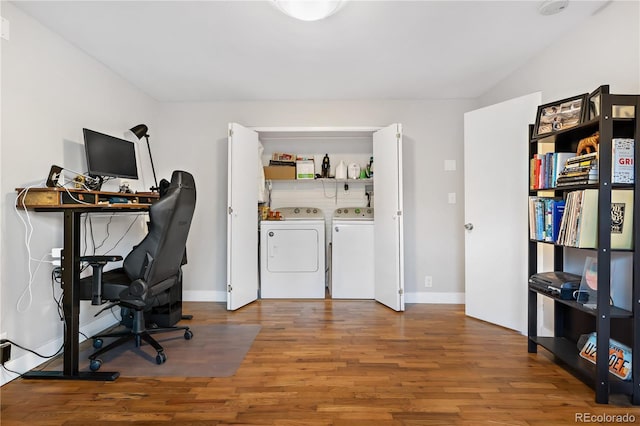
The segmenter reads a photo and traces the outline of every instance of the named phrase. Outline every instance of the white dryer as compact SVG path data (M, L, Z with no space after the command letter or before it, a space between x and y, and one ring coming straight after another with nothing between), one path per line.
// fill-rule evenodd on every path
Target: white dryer
M373 208L363 207L348 207L336 209L332 218L331 267L331 284L330 289L332 298L355 299L373 299L375 290L374 283L374 213Z
M277 221L263 220L260 224L260 290L261 298L325 298L325 222L323 213L319 208L305 207L289 207L274 209L280 213L282 220Z

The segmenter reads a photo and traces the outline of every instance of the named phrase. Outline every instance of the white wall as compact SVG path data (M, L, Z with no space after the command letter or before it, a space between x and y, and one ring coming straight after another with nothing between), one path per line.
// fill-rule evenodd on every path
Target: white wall
M511 98L538 91L542 92L544 103L591 91L604 84L610 84L611 93L640 93L640 1L614 1L579 27L571 29L563 38L551 41L547 49L531 59L520 68L479 98L481 105L489 105Z
M463 113L474 108L476 102L467 100L445 101L252 102L162 104L160 108L154 142L156 164L160 175L168 176L172 168L183 167L194 174L198 187L198 200L188 247L189 263L185 268L185 298L192 300L225 300L226 253L227 122L236 122L248 126L379 126L399 122L403 124L404 140L405 277L407 301L458 301L464 289L463 272L463 174L462 169ZM457 160L458 170L444 172L444 160ZM448 204L446 195L451 192L457 193L459 204ZM424 289L424 278L427 274L433 276L433 288Z
M84 127L122 137L125 130L139 123L153 124L156 102L77 49L43 27L9 3L2 1L2 15L10 21L11 36L9 41L2 40L2 138L0 154L1 165L0 180L2 194L1 253L1 310L0 332L7 333L8 338L27 347L52 355L62 344L62 327L52 295L51 264L45 262L34 275L28 295L29 271L27 251L25 247L25 229L20 220L25 214L15 212L16 187L42 184L52 163L78 171L85 170L82 129ZM30 246L32 258L41 259L54 247L62 247L62 217L60 213L32 213L30 217L34 230ZM94 328L113 323L115 319L110 313L104 314L97 320L92 317L96 310L83 302L80 329L90 333L92 323ZM9 367L23 372L42 361L14 347ZM138 223L112 253L126 254L144 233L144 218L137 218ZM135 217L115 218L109 229L111 236L103 246L111 248ZM145 180L137 183L139 189L152 185L145 151L140 151ZM105 236L107 217L93 220L95 239L99 241ZM3 372L2 383L12 376ZM31 270L36 271L37 262L31 262ZM55 286L55 293L58 298L61 290Z

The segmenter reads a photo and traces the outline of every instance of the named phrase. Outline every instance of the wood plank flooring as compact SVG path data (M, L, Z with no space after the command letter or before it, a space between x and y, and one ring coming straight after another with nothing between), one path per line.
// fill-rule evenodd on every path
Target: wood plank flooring
M396 313L373 301L316 301L262 300L234 312L227 312L222 303L186 303L185 311L194 315L193 324L260 324L262 329L235 376L226 378L120 378L114 383L16 380L0 388L2 425L74 425L135 423L153 425L165 424L214 425L430 425L553 425L576 424L576 416L635 415L635 423L640 423L640 408L629 405L627 398L612 399L611 405L596 405L592 390L552 361L549 353L528 354L525 336L465 316L462 305L408 305L405 313ZM169 362L180 362L168 353Z

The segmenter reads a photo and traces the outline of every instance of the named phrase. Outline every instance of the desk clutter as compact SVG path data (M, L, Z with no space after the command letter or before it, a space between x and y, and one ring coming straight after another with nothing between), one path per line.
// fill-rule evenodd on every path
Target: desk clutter
M156 351L155 364L163 364L167 358L162 346L151 335L182 330L184 339L190 341L194 333L186 326L172 325L185 317L181 313L182 265L186 264L186 243L195 206L196 194L195 182L192 174L175 169L162 199L158 193L131 193L96 191L58 187L32 188L17 188L17 207L27 210L63 213L64 246L62 252L61 284L63 289L62 304L64 314L63 371L31 371L22 375L26 379L72 379L112 381L119 376L118 372L98 372L103 362L102 355L130 341L138 348L144 340ZM124 257L112 255L81 255L81 216L98 212L127 212L148 210L150 222L146 236ZM97 350L89 356L89 372L82 372L78 369L80 306L80 300L90 300L92 305L109 304L103 310L120 305L124 331L93 336L93 347ZM147 312L163 317L167 322L166 327L155 323L147 329ZM80 278L82 262L92 266L92 275ZM108 263L122 261L122 267L104 271L103 267ZM103 347L103 338L117 338Z
M40 209L68 207L68 208L88 206L98 207L103 206L125 206L130 207L150 205L159 199L159 195L154 192L147 192L129 193L98 191L88 191L81 189L52 188L47 187L45 188L15 188L18 193L17 206L21 208L25 207L28 208Z

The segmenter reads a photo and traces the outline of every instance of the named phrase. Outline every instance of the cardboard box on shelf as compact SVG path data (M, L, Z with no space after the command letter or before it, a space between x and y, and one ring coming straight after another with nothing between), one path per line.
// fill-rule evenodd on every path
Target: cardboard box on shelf
M270 180L292 180L296 179L296 167L290 166L264 166L265 179Z

